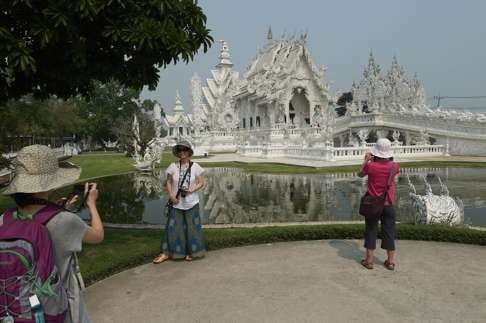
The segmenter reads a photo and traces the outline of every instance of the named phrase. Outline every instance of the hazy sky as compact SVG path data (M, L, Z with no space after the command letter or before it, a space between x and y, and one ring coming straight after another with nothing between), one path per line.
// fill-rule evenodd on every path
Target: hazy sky
M331 92L350 89L353 80L359 80L371 49L383 72L389 68L393 55L397 55L400 64L404 66L409 78L416 72L424 85L429 103L435 105L433 95L460 96L486 96L486 0L341 0L337 1L309 0L290 1L286 0L207 0L199 2L208 18L208 25L215 40L223 39L228 42L234 67L241 75L259 50L265 44L268 27L271 26L275 39L283 33L290 34L308 31L307 43L315 63L326 67L325 79L331 82ZM191 111L190 78L195 71L205 80L218 62L220 44L216 42L207 53L199 53L191 64L180 63L161 71L160 81L156 91L144 91L141 96L159 101L166 112L172 112L176 90L179 89L186 111ZM486 99L476 100L444 100L441 105L448 106L486 107Z

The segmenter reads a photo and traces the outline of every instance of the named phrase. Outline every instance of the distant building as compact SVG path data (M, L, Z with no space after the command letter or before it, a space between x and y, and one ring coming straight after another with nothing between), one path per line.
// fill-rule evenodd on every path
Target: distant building
M170 141L175 141L183 137L191 137L194 133L194 127L192 117L191 115L186 113L183 107L181 99L179 93L177 92L175 100L174 111L173 115L166 114L162 119L162 125L167 132L167 136L166 138Z

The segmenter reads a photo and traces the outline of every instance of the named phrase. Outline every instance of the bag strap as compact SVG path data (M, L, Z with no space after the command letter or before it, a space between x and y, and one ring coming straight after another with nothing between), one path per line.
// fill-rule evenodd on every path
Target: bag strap
M33 218L34 221L42 225L46 225L53 217L62 211L63 211L63 208L53 205L47 205L36 212Z
M189 166L184 175L181 182L179 183L179 187L177 192L176 194L176 198L178 198L181 192L181 189L184 182L188 174L189 173L190 173L193 162L191 161L189 161ZM180 165L180 170L181 168L181 163Z
M391 162L391 164L387 180L384 193L383 192L384 199L385 201L388 197L388 190L391 180L394 167L394 162ZM390 200L389 202L391 202Z

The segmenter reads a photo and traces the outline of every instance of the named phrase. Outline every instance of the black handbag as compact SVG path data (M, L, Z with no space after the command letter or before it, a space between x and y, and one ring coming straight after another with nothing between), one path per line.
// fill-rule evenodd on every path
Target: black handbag
M385 201L388 195L388 189L392 175L394 163L392 161L384 193L379 196L372 196L367 193L361 198L359 210L359 214L367 218L378 218L382 215L384 207Z

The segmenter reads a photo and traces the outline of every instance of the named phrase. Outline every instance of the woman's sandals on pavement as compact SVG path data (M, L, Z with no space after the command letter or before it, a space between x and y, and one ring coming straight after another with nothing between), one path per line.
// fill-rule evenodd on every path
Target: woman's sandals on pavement
M387 260L385 260L384 264L385 268L392 271L395 270L395 263L392 263Z
M155 264L159 264L169 259L169 258L170 257L165 254L162 253L160 254L155 258L154 257L153 263Z
M366 268L369 269L373 269L373 263L371 263L367 262L364 258L362 261L361 259L361 265Z

